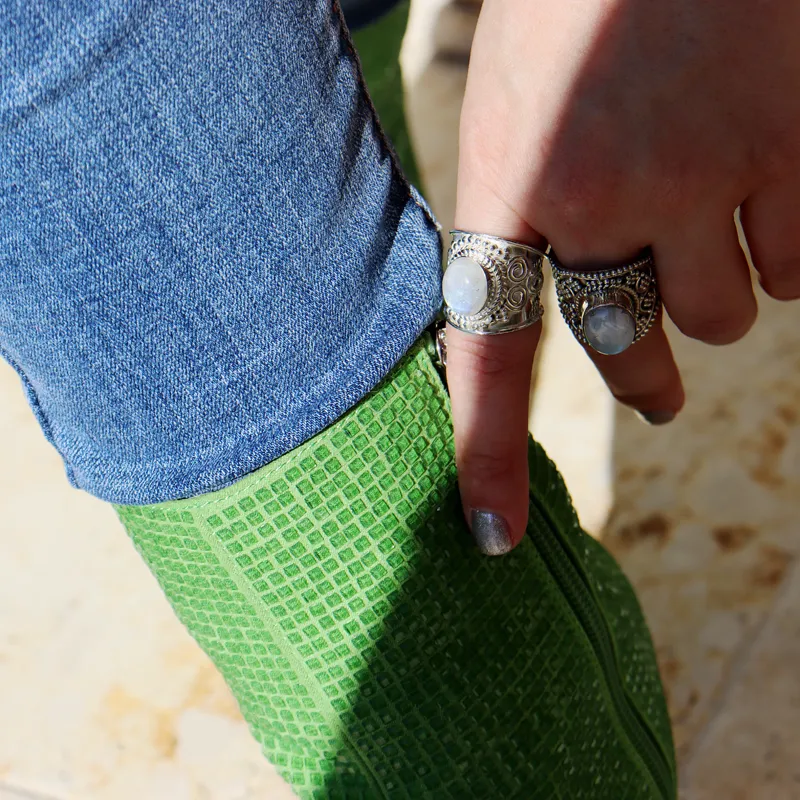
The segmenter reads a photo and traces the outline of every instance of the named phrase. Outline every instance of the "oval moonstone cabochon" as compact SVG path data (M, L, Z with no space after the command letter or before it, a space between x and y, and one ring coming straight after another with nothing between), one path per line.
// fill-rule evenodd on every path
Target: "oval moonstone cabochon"
M590 346L598 352L605 355L616 355L624 351L633 343L635 336L635 322L632 315L625 309L616 305L601 305L589 309L583 314L582 324L585 337Z
M471 258L462 256L453 260L445 271L442 283L442 289L445 302L455 313L466 316L474 315L480 311L486 303L488 292L488 283L486 275L482 267Z

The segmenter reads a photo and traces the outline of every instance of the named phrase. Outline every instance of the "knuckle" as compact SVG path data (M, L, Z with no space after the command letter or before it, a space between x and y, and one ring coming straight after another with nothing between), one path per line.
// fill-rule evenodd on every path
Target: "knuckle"
M509 375L517 372L522 369L529 369L529 358L522 348L504 346L505 343L496 340L487 342L483 337L459 337L461 341L459 348L464 356L468 357L469 370L471 378L487 378L502 381Z
M459 132L459 182L463 181L465 176L469 177L470 183L479 186L491 187L503 185L502 177L507 171L508 154L503 142L485 116L468 115L469 124L465 124L466 114Z
M675 151L671 145L664 145L656 158L647 184L648 190L648 199L651 203L651 210L661 218L676 219L684 218L686 209L697 206L708 191L706 175L709 174L709 164L698 157Z
M691 199L700 193L691 186L694 176L686 174L685 169L677 167L670 171L663 173L655 185L652 195L653 209L657 211L660 217L667 219L679 219L687 207L692 205Z
M597 162L593 159L582 159L561 164L548 178L544 194L544 203L553 224L565 230L571 237L581 239L576 244L590 246L597 237L605 234L609 221L617 216L620 205L618 200L622 191L620 180L609 166Z
M512 365L511 363L512 359L503 354L485 350L479 350L473 354L471 369L474 376L488 378L501 378L508 372Z
M761 267L761 277L760 281L763 289L769 296L777 300L786 301L800 299L800 258L794 258L770 263Z
M460 460L459 472L468 477L471 484L485 487L492 484L503 484L510 481L515 471L514 461L509 454L499 450L476 449L465 452Z
M734 343L743 337L752 327L755 317L743 314L719 313L713 314L706 313L677 320L676 325L682 333L691 338L713 345L724 345Z

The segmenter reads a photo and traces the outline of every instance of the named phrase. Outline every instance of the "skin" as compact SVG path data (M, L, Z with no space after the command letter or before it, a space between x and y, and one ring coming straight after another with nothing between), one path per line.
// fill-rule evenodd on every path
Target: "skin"
M565 265L589 270L632 259L647 244L652 246L665 310L683 334L713 345L726 345L746 335L757 315L756 295L733 221L737 207L763 292L783 301L800 296L800 2L782 0L485 0L473 45L461 123L456 228L497 235L541 247L550 242ZM493 337L476 337L448 328L448 381L451 391L460 489L468 523L473 509L487 510L505 519L512 548L523 536L527 518L526 440L530 373L541 329L537 327ZM685 402L680 377L661 324L619 357L589 353L616 399L636 410L669 419Z

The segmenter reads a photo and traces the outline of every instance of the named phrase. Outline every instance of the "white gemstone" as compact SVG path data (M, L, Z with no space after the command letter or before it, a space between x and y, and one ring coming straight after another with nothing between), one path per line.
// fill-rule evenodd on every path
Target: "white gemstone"
M442 283L442 289L445 301L450 308L458 314L467 316L476 314L483 308L487 300L488 286L486 275L481 265L469 257L458 257L446 269Z
M635 323L631 314L624 308L614 305L602 305L588 310L584 313L582 322L584 333L589 344L598 352L605 355L616 355L627 349L633 342L635 335Z

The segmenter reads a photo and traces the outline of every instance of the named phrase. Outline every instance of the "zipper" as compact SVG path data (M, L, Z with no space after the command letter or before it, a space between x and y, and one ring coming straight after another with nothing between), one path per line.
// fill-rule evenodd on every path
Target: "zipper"
M648 724L630 697L622 682L611 631L581 562L561 533L559 526L531 490L530 499L531 516L541 520L536 535L528 533L583 629L601 667L618 717L629 740L641 758L663 800L675 800L677 780L671 762ZM427 349L447 391L446 380L447 348L444 319L439 319L428 328Z
M666 800L674 800L676 779L670 762L653 732L630 697L622 682L611 633L604 614L592 589L583 566L551 517L532 494L530 508L532 517L538 517L541 523L536 532L529 535L582 627L601 666L619 720L626 734L641 758L661 796Z

